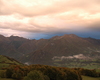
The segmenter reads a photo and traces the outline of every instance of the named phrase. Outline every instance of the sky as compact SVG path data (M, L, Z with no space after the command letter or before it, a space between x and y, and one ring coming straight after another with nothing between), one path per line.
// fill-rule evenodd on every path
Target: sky
M98 39L100 39L100 0L0 0L0 34L4 35L5 36L10 36L12 35L19 36L31 39L49 38L58 35L59 36L66 34L75 34L81 37L90 37Z

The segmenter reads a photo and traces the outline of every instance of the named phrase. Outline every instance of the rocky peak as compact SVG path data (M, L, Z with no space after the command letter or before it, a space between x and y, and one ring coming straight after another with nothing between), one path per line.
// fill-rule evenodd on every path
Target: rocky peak
M4 41L2 42L6 41L10 41L9 40L8 38L3 36L4 35L0 35L0 41Z
M74 34L66 34L62 36L65 37L79 37Z
M24 41L28 40L28 39L21 37L17 36L13 36L13 35L9 37L10 40L17 41Z

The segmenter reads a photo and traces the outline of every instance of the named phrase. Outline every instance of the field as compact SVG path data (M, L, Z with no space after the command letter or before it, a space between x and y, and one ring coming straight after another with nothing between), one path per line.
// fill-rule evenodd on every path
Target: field
M81 80L100 80L100 76L99 78L90 77L86 76L82 76L83 79ZM15 80L13 79L12 79L0 78L0 80Z
M90 77L86 76L82 76L83 80L100 80L100 76L99 78Z
M0 78L0 80L15 80L13 79L12 79Z
M12 58L7 57L2 55L0 55L0 69L6 67L7 67L12 64L17 64L19 65L22 64Z
M92 69L96 69L100 68L100 60L99 59L95 60L90 61L92 60L86 60L72 59L64 59L66 60L55 59L53 63L54 63L54 67L55 66L63 67L61 66L65 67L74 68L78 68L79 66L79 68Z
M97 72L100 72L100 69L96 69Z

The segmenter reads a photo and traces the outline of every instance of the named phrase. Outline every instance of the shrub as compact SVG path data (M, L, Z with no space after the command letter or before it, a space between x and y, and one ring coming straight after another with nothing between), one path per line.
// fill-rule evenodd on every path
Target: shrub
M44 80L44 74L43 76L42 72L35 70L34 71L30 71L26 77L24 77L24 80Z
M6 78L6 74L4 73L7 71L3 70L0 70L0 77L2 78Z

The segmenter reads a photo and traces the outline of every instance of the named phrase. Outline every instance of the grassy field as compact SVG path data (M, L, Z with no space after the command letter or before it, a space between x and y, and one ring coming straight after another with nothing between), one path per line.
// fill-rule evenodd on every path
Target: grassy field
M82 76L83 80L100 80L100 76L99 78L90 77L86 76Z
M100 80L100 76L99 78L90 77L86 76L82 76L82 80ZM0 78L0 80L13 80L15 79L10 79L4 78Z
M8 57L6 57L2 55L0 55L0 69L6 67L7 67L12 64L17 64L19 65L22 64L13 59Z
M15 80L13 79L12 79L0 78L0 80Z
M97 72L100 72L100 69L96 69Z
M95 60L86 60L74 59L70 60L72 59L67 59L63 60L59 59L52 60L54 61L53 64L54 62L54 66L64 67L75 68L79 67L79 68L92 69L96 69L100 68L100 60L99 59Z

